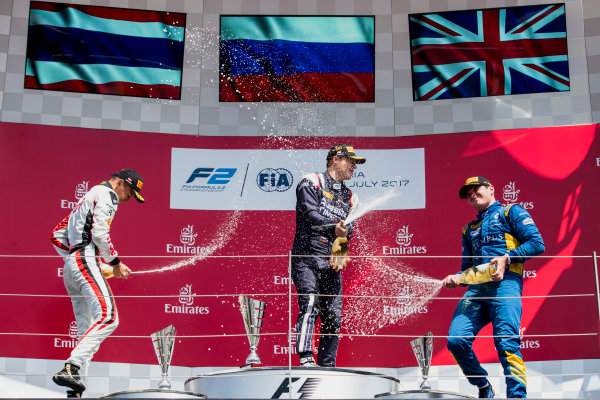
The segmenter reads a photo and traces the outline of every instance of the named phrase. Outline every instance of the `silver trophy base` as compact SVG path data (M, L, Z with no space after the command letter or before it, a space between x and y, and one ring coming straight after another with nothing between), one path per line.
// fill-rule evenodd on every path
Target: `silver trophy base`
M375 395L375 398L380 399L414 399L437 398L474 398L470 396L459 393L437 390L432 390L423 389L419 390L415 390L399 391Z
M185 391L153 389L147 389L143 390L133 390L114 392L99 397L102 398L146 398L169 399L191 398L198 399L207 399L206 395L199 394Z
M251 352L246 359L245 364L245 366L248 366L253 364L260 365L261 363L261 361L255 349L251 349Z
M171 388L171 384L169 380L168 379L166 374L162 374L162 378L158 385L158 388L161 390L170 390Z

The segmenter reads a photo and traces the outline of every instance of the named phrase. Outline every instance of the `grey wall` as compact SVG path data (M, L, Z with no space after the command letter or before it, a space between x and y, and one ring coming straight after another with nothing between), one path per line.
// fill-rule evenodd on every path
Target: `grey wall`
M600 122L600 0L566 0L571 87L570 92L419 102L412 101L407 13L475 8L553 3L558 0L223 0L189 0L185 1L149 0L114 0L62 1L96 5L183 12L188 13L182 101L174 101L102 95L30 90L23 90L23 82L29 2L25 0L0 0L0 121L136 131L200 135L366 136L399 136L534 127L575 125ZM218 22L221 13L236 14L371 14L376 15L376 103L358 104L330 103L218 103Z

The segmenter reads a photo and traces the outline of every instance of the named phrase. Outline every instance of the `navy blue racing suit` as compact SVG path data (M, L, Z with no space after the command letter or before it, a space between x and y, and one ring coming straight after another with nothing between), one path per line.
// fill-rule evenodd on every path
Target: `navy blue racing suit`
M544 252L545 246L539 231L528 212L518 204L503 206L497 201L486 209L478 213L477 218L463 228L462 243L462 261L461 270L465 270L472 266L488 262L494 257L508 254L510 258L509 263L506 267L503 280L475 285L470 285L463 298L457 306L449 329L448 348L467 377L471 384L481 387L487 384L487 372L480 364L472 348L475 337L484 326L491 322L493 327L494 343L506 377L507 398L526 398L526 372L520 349L520 325L522 310L521 300L523 284L522 278L523 264L529 257L538 255Z
M357 197L342 183L337 182L326 172L322 174L309 174L304 176L298 184L296 191L297 200L296 209L296 231L292 251L292 278L298 294L306 294L298 297L299 313L296 325L297 338L296 350L300 357L312 356L312 340L317 316L321 319L321 336L318 349L317 364L321 366L335 367L341 323L342 301L342 276L340 271L334 271L329 264L332 245L336 237L335 226L322 226L334 224L346 219L351 209L358 201ZM349 240L353 229L350 223L347 236ZM301 255L313 256L319 255L324 257L293 257Z

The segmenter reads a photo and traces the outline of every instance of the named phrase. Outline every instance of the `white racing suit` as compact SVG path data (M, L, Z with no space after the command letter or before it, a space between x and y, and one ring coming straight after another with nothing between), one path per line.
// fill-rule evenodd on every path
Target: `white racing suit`
M73 210L52 232L51 240L57 252L63 257L65 262L63 274L64 284L71 299L78 330L79 341L66 362L82 368L82 375L85 375L88 364L104 339L110 335L118 326L118 317L116 305L110 288L100 269L100 257L112 265L119 264L119 259L110 239L109 229L116 212L119 200L109 183L105 182L92 188L78 203Z

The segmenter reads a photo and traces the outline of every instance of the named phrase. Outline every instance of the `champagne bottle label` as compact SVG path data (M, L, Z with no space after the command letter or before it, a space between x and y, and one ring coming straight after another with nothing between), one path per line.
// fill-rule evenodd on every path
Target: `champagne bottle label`
M492 281L492 275L496 269L495 264L486 263L471 267L463 272L459 275L459 279L460 283L472 285L473 284L479 284L488 282Z

